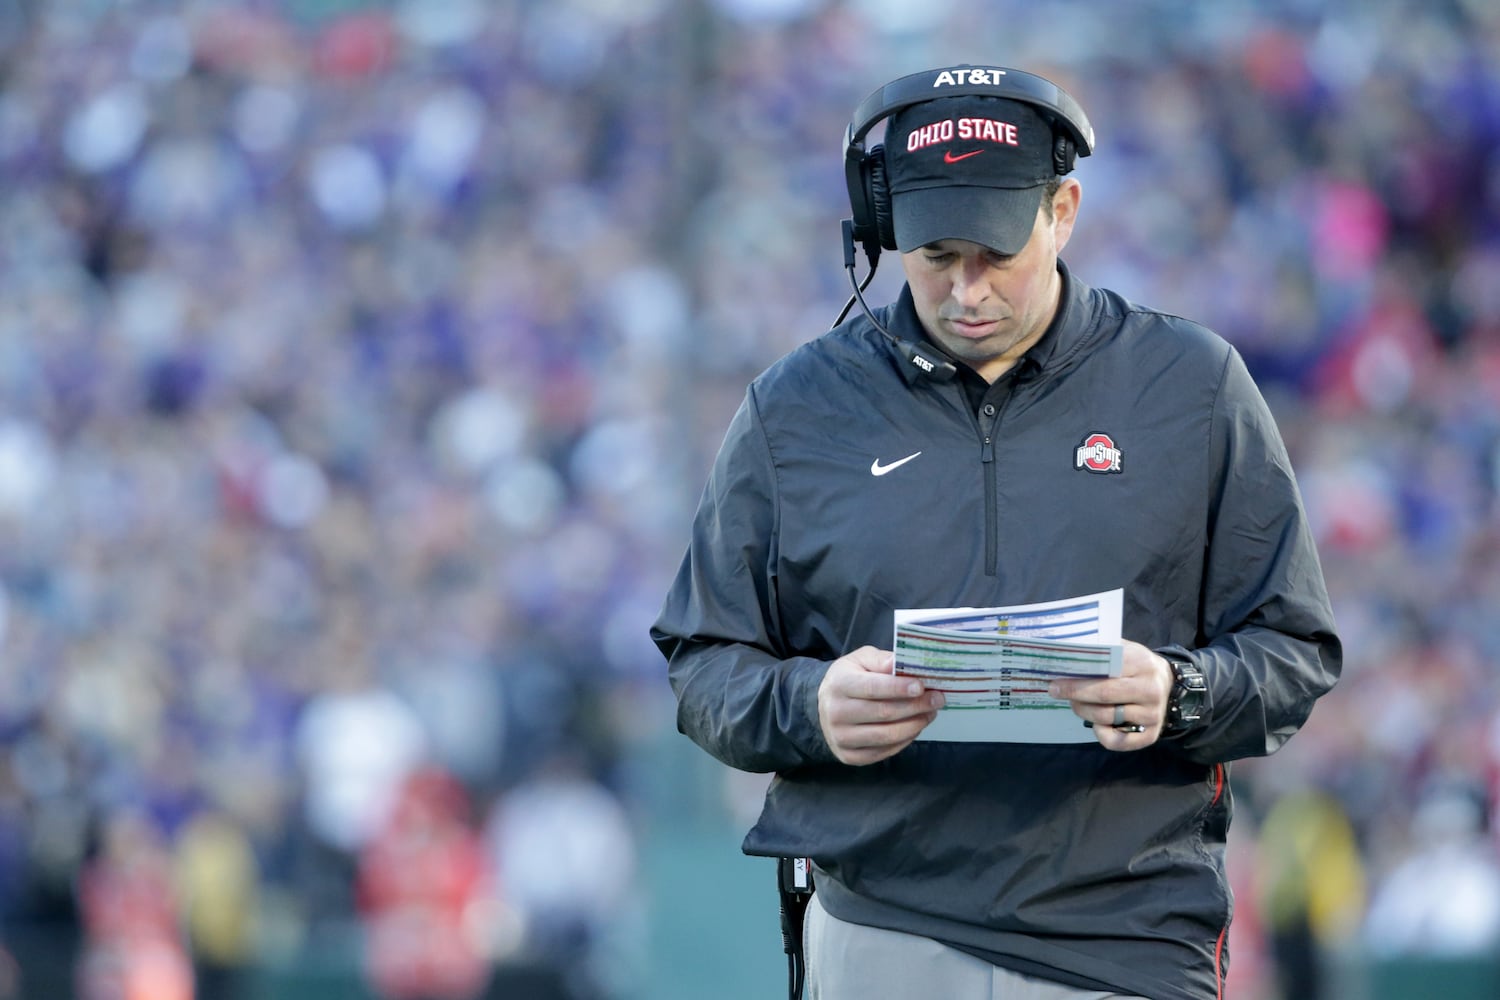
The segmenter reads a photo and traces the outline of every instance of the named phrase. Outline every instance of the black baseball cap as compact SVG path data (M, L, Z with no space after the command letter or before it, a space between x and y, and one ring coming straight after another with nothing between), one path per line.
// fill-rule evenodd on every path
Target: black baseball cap
M1053 132L1047 121L1028 104L997 97L967 96L928 101L905 108L890 119L883 143L896 246L902 253L945 239L964 239L1006 254L1018 253L1029 240L1046 183L1054 177Z

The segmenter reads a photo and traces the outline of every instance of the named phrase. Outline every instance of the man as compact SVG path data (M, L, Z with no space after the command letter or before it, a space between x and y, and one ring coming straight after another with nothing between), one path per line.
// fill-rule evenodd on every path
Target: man
M873 94L849 129L848 154L856 236L900 251L907 282L896 303L847 322L785 356L753 382L727 433L697 514L689 550L653 631L679 701L679 729L730 766L777 774L745 852L814 860L817 886L806 928L808 992L825 1000L936 997L1204 999L1221 996L1231 903L1223 861L1231 807L1226 761L1273 752L1298 729L1339 674L1342 653L1292 471L1272 417L1236 352L1208 329L1084 285L1059 259L1079 218L1082 186L1066 172L1092 148L1092 130L1072 99L1042 78L999 68L954 67L904 78ZM918 738L943 709L943 695L893 672L893 610L905 608L986 607L1048 601L1123 589L1124 666L1116 678L1057 681L1050 692L1081 718L1079 743L945 742ZM885 146L863 151L864 132L888 114Z

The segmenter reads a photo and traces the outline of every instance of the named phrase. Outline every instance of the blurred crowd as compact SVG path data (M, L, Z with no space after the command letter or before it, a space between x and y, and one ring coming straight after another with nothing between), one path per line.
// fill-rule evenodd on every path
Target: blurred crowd
M505 994L583 998L630 995L640 970L641 836L673 816L632 763L672 725L671 697L646 631L677 561L707 465L746 381L781 353L827 328L848 290L838 251L844 125L862 96L897 75L955 61L1015 65L1051 76L1079 97L1099 133L1097 155L1082 161L1083 216L1065 257L1083 280L1209 324L1239 347L1274 407L1297 466L1347 646L1346 678L1282 754L1237 767L1235 996L1316 997L1331 954L1485 954L1500 943L1500 629L1500 9L1482 0L1252 0L1029 4L1013 0L134 0L9 1L0 18L0 996L235 997L253 971L306 955L355 954L370 991L395 999Z

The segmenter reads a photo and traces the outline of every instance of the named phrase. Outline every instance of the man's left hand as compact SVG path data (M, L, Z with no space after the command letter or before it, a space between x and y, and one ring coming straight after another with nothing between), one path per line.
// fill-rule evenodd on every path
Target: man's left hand
M1129 751L1142 749L1153 744L1160 738L1174 678L1170 664L1162 657L1143 645L1126 639L1121 673L1118 677L1054 681L1049 687L1050 696L1069 701L1075 714L1092 725L1094 734L1100 744L1110 750Z

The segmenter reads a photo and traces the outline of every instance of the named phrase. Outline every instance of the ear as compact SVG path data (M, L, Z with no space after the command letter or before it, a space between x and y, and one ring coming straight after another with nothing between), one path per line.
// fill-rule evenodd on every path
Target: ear
M1075 178L1063 178L1053 199L1053 224L1056 251L1061 252L1068 242L1077 219L1081 200L1081 185Z

